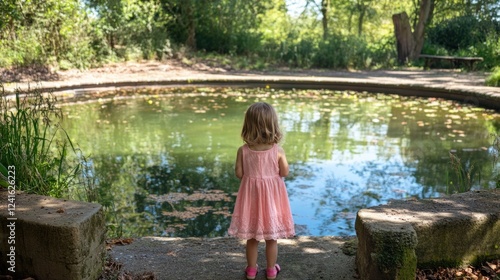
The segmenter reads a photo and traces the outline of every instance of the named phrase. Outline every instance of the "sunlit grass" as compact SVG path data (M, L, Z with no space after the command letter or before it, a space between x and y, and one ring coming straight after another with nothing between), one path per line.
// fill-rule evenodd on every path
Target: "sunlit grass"
M493 72L486 80L486 85L490 86L494 86L496 87L500 86L500 67L496 67Z

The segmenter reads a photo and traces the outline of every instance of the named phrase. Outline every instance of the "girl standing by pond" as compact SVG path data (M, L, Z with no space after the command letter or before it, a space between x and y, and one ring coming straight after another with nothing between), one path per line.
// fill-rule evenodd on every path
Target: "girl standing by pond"
M264 239L266 243L267 279L275 279L277 274L281 270L280 266L276 263L278 254L277 239L295 236L294 225L286 188L283 178L288 175L289 168L284 150L278 144L282 138L282 134L278 124L278 118L273 106L263 102L259 102L251 105L246 112L241 135L245 144L238 149L235 167L235 174L241 181L228 233L239 238L247 240L246 249L247 266L246 271L247 279L255 279L258 269L257 262L259 241Z

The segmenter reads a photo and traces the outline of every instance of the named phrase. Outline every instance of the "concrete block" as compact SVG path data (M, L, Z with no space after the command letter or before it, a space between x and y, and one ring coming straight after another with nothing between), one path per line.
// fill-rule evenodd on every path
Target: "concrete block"
M455 267L471 264L477 264L485 260L500 258L500 190L489 190L473 191L434 199L418 200L394 201L387 205L378 206L358 211L356 222L356 232L359 244L356 260L361 279L415 279L415 268ZM410 276L412 267L414 268Z
M411 222L419 238L419 243L416 249L416 253L418 257L418 266L424 268L430 268L442 266L451 267L456 267L470 264L475 265L485 260L490 260L500 257L500 190L478 191L454 195L440 199L425 200L420 202L428 210L417 214L416 210L423 207L414 202L406 207L416 213Z
M377 219L379 213L371 209L363 209L358 212L355 226L358 239L358 252L356 256L356 264L361 279L371 279L375 280L390 279L415 279L415 273L417 265L417 260L415 250L417 243L417 235L410 223L395 221L381 221Z
M17 277L33 277L39 280L47 279L54 280L79 280L83 279L94 280L100 276L105 260L105 218L100 204L58 199L43 196L20 193L16 194L14 216L9 215L7 191L1 190L0 195L0 224L1 228L0 249L1 274L8 274ZM15 252L14 261L15 269L8 263L13 257L8 255L11 250ZM11 244L14 238L15 243Z

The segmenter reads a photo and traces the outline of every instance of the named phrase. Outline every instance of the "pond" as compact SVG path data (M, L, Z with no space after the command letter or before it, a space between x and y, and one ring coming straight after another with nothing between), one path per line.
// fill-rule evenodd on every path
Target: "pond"
M93 194L106 211L111 236L142 236L213 237L226 235L239 182L233 174L237 148L243 144L240 135L245 110L252 102L265 101L276 107L285 136L283 143L290 165L290 175L285 179L298 234L319 236L332 235L342 236L355 235L354 224L357 211L362 208L388 203L391 199L430 198L470 188L496 188L498 168L493 159L491 145L500 125L500 116L494 111L436 98L405 97L396 95L324 90L287 90L231 88L196 88L158 89L113 92L111 98L106 98L106 93L97 93L92 101L62 106L65 117L62 124L72 139L88 157L89 175L93 177L97 186Z

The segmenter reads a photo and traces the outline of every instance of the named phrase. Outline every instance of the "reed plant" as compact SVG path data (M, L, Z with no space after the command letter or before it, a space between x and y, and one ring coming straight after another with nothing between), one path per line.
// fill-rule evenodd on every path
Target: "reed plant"
M453 179L451 179L450 174L447 173L447 177L449 178L446 190L448 194L455 193L467 192L471 190L475 181L481 182L481 166L476 166L473 160L462 160L456 153L451 152L449 153L451 170L454 175ZM498 165L500 158L500 135L494 134L490 134L493 140L488 152L492 165L493 178L496 188L500 188L500 174L498 169Z
M451 186L449 186L448 193L461 193L470 191L472 188L475 174L477 170L473 162L468 162L462 163L462 160L458 156L451 152L449 154L451 167L454 172L456 180L454 184L451 181Z
M80 152L74 145L64 129L62 129L58 121L62 119L62 112L56 105L56 98L51 94L44 94L39 90L26 90L16 89L15 94L7 96L2 85L1 91L2 95L0 102L0 157L1 173L5 173L6 167L14 168L16 189L32 193L57 197L67 197L70 187L81 182L83 162L79 156ZM5 178L0 178L2 185L6 185Z

